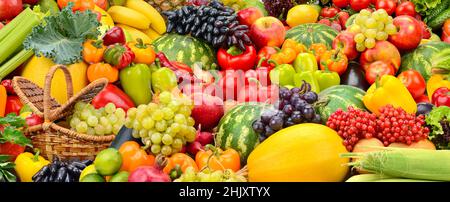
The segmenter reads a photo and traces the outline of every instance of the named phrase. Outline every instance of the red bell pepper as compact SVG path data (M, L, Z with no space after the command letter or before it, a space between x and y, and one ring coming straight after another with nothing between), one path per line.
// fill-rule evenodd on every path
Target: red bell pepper
M258 53L257 56L257 62L258 60L260 64L257 65L259 66L268 67L272 67L272 69L275 65L273 63L269 63L268 61L272 55L278 53L279 51L280 50L275 47L266 46L262 48L261 48Z
M438 107L441 106L449 106L450 108L450 89L446 87L441 87L434 91L434 92L432 96L432 104L433 104Z
M238 48L233 46L227 50L220 48L217 54L217 58L219 66L224 70L241 70L246 71L253 68L255 65L257 61L256 60L256 51L255 47L250 45L249 47L247 44L245 52L243 52Z
M115 26L108 30L103 37L103 43L106 47L107 46L117 43L124 44L126 43L126 40L124 32L122 28L117 26Z
M20 100L18 96L17 96L12 95L7 97L5 109L5 116L10 113L16 113L14 114L19 115L20 109L21 109L23 105Z
M130 97L119 88L112 84L108 84L98 95L94 97L91 103L96 109L104 107L107 104L111 102L112 103L118 108L121 108L126 111L130 108L135 107L134 103Z

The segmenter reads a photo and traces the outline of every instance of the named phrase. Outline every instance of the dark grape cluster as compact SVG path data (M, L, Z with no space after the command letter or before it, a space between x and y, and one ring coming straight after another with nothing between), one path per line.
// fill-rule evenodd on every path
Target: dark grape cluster
M207 6L201 5L203 6L184 6L180 9L177 10L162 12L167 18L168 22L167 27L167 32L171 32L174 31L179 34L190 34L194 37L202 39L212 44L216 48L222 47L225 48L233 46L236 46L242 50L245 50L245 46L252 43L250 38L247 34L249 30L248 25L240 25L235 12L232 8L225 6L220 1L212 1Z
M321 123L321 118L319 114L316 114L313 104L318 101L318 96L315 92L311 91L311 85L303 81L303 85L299 88L294 87L290 90L284 87L280 88L279 95L280 100L274 103L274 108L264 111L259 119L253 122L252 126L255 132L259 133L261 142L276 132L284 128L302 123Z

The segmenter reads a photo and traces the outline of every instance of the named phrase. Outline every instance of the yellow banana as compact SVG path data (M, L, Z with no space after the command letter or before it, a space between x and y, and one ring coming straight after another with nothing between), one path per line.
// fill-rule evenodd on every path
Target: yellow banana
M129 8L121 6L113 6L108 9L108 14L110 14L115 23L125 24L126 25L139 29L146 29L150 28L151 22L151 20L149 19L144 15L140 13L139 12Z
M144 33L153 41L159 38L160 37L162 36L154 30L150 28L151 29L143 30L141 31Z
M132 41L136 41L137 38L141 38L142 39L144 43L148 43L150 44L153 40L151 38L141 31L135 28L122 24L116 24L116 26L118 26L125 30L131 35Z
M149 4L146 2L142 0L127 0L126 4L125 6L129 8L139 12L144 15L149 19L150 19L152 23L151 26L154 30L160 34L164 34L166 31L166 25L164 19L158 11Z

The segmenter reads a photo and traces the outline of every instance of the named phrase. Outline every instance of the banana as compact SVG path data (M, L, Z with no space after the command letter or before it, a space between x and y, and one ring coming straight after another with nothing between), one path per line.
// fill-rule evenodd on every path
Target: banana
M118 23L127 25L138 29L146 29L150 28L151 24L151 20L144 15L140 13L139 12L129 8L121 6L113 6L108 9L108 14L110 14L115 23Z
M159 38L160 37L162 36L154 30L150 28L151 29L143 30L141 31L151 38L153 41Z
M146 2L142 0L127 0L126 4L125 6L129 8L139 12L144 15L149 19L150 19L152 23L151 26L154 30L160 34L164 34L166 31L166 25L164 19L158 11L149 4Z
M144 43L146 43L150 44L153 40L151 38L141 31L135 28L131 27L127 25L121 24L116 24L116 26L118 26L127 31L131 36L133 42L135 42L137 38L141 38L142 39Z

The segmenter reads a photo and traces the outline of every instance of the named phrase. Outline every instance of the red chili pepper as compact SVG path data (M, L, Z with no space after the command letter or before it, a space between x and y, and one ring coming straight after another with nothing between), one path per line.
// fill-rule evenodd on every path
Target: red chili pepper
M441 106L449 106L450 108L450 89L446 87L441 87L434 91L434 92L432 96L432 104L433 104L438 107Z
M166 67L172 70L172 71L183 70L188 72L192 74L193 72L191 68L187 65L174 61L170 61L163 52L158 52L156 55L156 56L159 60L159 61L163 67Z
M103 38L103 43L106 47L107 46L117 43L124 44L126 43L126 41L125 35L122 28L117 26L113 27L106 32Z
M268 61L271 56L272 55L278 53L279 51L280 50L275 47L266 46L259 50L257 57L257 61L262 64L258 64L258 66L269 67L274 67L274 65L269 63Z
M104 60L108 63L115 67L115 68L122 69L126 67L131 64L135 57L135 55L127 45L117 43L107 47L104 54Z
M20 100L18 96L12 95L11 96L7 96L6 104L5 109L5 116L10 113L16 113L14 114L19 115L20 109L21 109L23 105Z
M257 56L256 55L256 51L255 47L250 45L251 46L246 46L246 50L243 52L238 48L233 46L227 50L220 48L217 54L217 58L219 66L223 69L226 70L241 70L246 71L253 68L255 65L257 61L256 60Z
M94 97L91 103L96 109L104 107L107 104L111 102L118 108L121 108L126 111L130 108L135 107L134 103L129 96L120 89L114 85L112 84L108 84L98 95Z
M11 79L8 79L1 81L1 85L3 85L4 86L6 90L9 95L16 95L16 94L12 86L12 81Z

